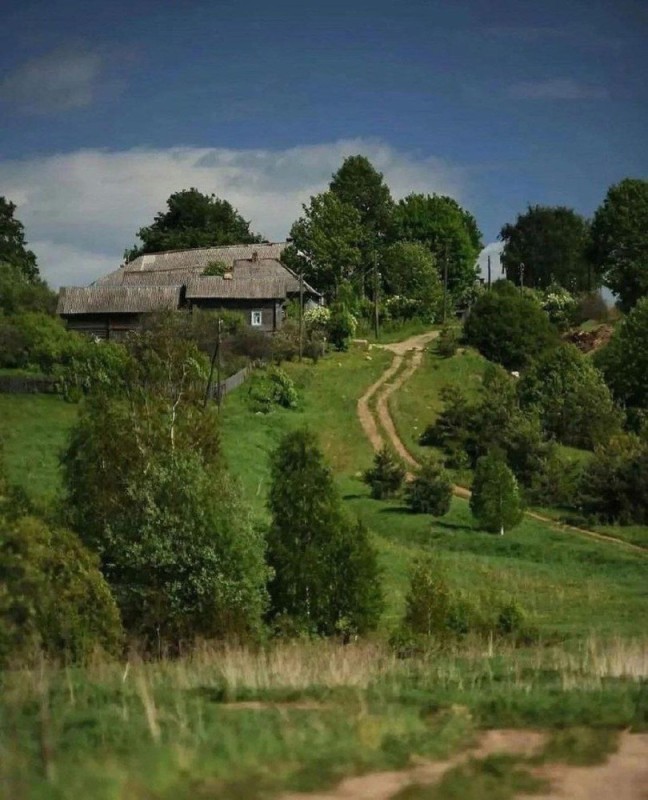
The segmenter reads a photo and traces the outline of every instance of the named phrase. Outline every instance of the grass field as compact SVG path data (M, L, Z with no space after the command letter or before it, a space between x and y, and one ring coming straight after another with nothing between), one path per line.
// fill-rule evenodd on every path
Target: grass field
M134 657L120 663L98 660L81 669L43 664L31 671L9 671L0 678L0 787L1 797L116 800L250 799L276 796L285 789L307 791L332 784L344 775L405 766L414 758L441 758L465 746L487 727L526 727L563 731L551 740L552 753L595 728L606 742L616 729L648 729L646 614L648 603L645 555L558 531L530 518L503 538L475 530L466 502L455 498L450 513L440 520L408 513L398 501L373 501L360 477L373 456L356 416L356 400L390 363L391 354L374 350L328 356L320 364L286 364L300 392L300 408L261 415L250 411L246 385L226 398L222 414L223 446L258 521L265 519L269 456L283 432L305 425L318 434L348 508L366 521L379 551L387 608L379 631L367 641L345 646L332 642L267 643L248 649L203 647L185 658L145 664ZM432 551L439 557L453 585L481 597L507 595L525 606L540 637L536 645L516 649L502 642L469 640L410 659L398 660L385 643L403 611L409 569L414 559ZM55 496L60 482L56 460L77 409L52 397L0 396L0 409L7 462L12 477L43 503ZM442 362L431 354L396 403L403 418L413 416L426 425L438 408L435 391L450 378L475 388L484 363L472 352ZM475 764L448 776L448 786L483 786Z

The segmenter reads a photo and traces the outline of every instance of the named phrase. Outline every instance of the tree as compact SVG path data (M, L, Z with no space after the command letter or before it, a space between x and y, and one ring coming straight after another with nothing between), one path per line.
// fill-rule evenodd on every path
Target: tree
M285 434L271 460L271 483L268 504L272 519L268 535L268 562L274 574L268 586L271 600L270 616L276 620L287 617L292 620L297 629L329 635L341 629L362 632L376 626L382 605L376 557L363 527L351 521L344 511L330 470L319 447L310 433L300 430Z
M406 501L408 506L413 513L424 513L439 517L445 515L450 509L453 490L452 482L448 474L436 459L427 459L421 466L414 478L406 487Z
M391 452L387 447L383 447L380 451L375 454L372 468L364 473L363 480L371 487L371 496L375 499L384 499L394 495L398 492L405 477L405 471L402 465L396 460Z
M596 449L594 457L587 465L582 476L579 495L580 506L586 515L599 522L626 525L633 524L644 525L648 524L648 441L631 434L625 434L612 439L604 445Z
M410 242L397 242L385 248L381 264L385 291L388 295L397 296L415 301L417 313L434 318L442 308L443 290L433 255L424 244Z
M14 213L16 209L16 205L0 195L0 261L11 265L17 268L25 279L30 282L37 281L39 277L35 253L27 249L24 231L24 227L20 221L14 218Z
M330 299L336 297L341 282L358 278L362 260L361 244L364 236L359 212L351 206L344 203L333 192L325 192L312 197L308 206L303 206L304 215L293 224L290 232L295 253L287 252L287 263L294 267ZM295 259L296 251L300 251L306 256Z
M620 429L620 416L601 373L587 356L583 355L575 346L565 343L541 355L523 374L518 385L521 408L532 408L538 412L545 432L567 445L590 448L605 441Z
M102 571L113 589L128 632L143 637L149 647L178 647L183 640L203 637L256 634L264 611L266 571L263 560L264 545L260 532L254 530L222 461L217 412L211 404L204 407L207 367L206 359L189 340L180 336L176 318L161 318L156 327L126 339L127 359L120 379L108 390L101 386L86 397L63 459L69 522L88 546L100 556Z
M526 212L518 215L515 224L508 223L502 227L499 237L504 244L501 260L508 279L517 284L523 283L519 265L524 264L524 285L540 289L546 289L555 283L572 292L589 291L600 282L588 258L589 226L586 220L570 208L559 206L554 207L537 205L528 207Z
M473 287L478 273L476 261L482 246L481 235L473 216L450 197L434 195L411 194L395 205L390 240L416 242L426 245L434 257L441 280L447 264L448 288L456 300Z
M214 195L203 194L195 187L172 194L167 201L167 211L159 212L150 226L142 227L136 235L143 241L141 246L136 245L125 253L126 260L130 261L142 254L159 252L165 250L223 246L235 244L257 243L262 241L261 237L249 231L249 223L225 200L220 199Z
M56 295L52 292L44 281L37 277L28 278L20 266L6 262L0 261L0 314L9 315L30 311L52 314L56 307Z
M591 258L603 275L603 282L619 297L619 304L623 311L629 311L640 298L648 294L648 180L626 179L609 188L603 204L596 210L591 229Z
M630 313L615 327L612 337L606 346L595 355L595 362L603 372L606 381L616 399L629 409L648 409L648 296L638 301Z
M498 363L511 370L519 370L525 367L545 349L556 344L558 337L547 316L536 300L521 292L508 281L498 281L493 286L492 290L481 295L472 308L464 329L465 342L475 347L487 358Z
M98 647L113 655L119 652L123 634L118 610L109 588L98 568L96 559L70 531L48 525L33 517L23 517L13 521L0 517L0 662L28 659L40 650L50 657L80 660L90 656Z
M492 453L479 459L474 477L470 502L471 511L483 529L503 535L505 531L517 526L524 517L516 478L501 456L496 453Z

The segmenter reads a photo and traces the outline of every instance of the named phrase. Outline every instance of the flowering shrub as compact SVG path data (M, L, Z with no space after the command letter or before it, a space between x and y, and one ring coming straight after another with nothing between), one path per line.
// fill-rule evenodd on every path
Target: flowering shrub
M305 311L303 319L307 328L312 329L325 329L327 326L331 318L331 311L328 307L322 306L315 306Z
M549 287L544 294L542 302L542 307L548 315L551 321L560 327L568 327L571 317L577 306L577 302L570 292L562 287L554 284Z

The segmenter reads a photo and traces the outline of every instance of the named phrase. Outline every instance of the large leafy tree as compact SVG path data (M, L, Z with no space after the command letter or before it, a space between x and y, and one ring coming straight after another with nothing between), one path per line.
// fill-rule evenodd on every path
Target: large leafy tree
M329 189L340 201L356 209L370 244L378 237L387 233L393 202L390 191L384 180L383 175L374 168L369 159L361 155L347 157L339 170L333 175Z
M330 298L336 297L342 282L356 280L361 276L363 230L360 214L354 207L341 201L337 195L331 192L325 192L312 197L308 206L303 206L304 215L293 224L290 234L294 244L285 255L285 261L303 273L314 286ZM296 255L298 250L303 256Z
M211 406L203 407L207 369L206 358L182 335L174 319L168 319L127 341L128 360L109 390L103 384L85 400L63 460L70 523L89 547L99 554L102 570L115 594L127 631L142 637L150 646L171 645L196 636L247 635L258 628L264 608L266 574L261 535L253 529L222 461L216 411Z
M539 414L545 433L568 445L591 448L603 442L620 429L621 415L615 407L609 390L600 371L595 367L591 360L570 343L561 345L541 355L521 377L518 387L520 402L523 408L536 410Z
M126 251L125 256L127 260L131 260L142 254L158 252L166 250L221 246L259 242L263 239L250 231L250 225L230 203L213 195L203 194L195 187L172 194L167 201L167 210L159 212L150 226L142 227L137 234L143 243Z
M640 298L648 294L648 180L626 179L609 188L603 204L596 210L591 229L591 257L603 275L604 282L618 297L621 308L625 311L630 310Z
M622 404L630 409L648 410L648 296L639 301L628 315L617 326L609 343L595 355L596 363L602 370L606 380L614 395Z
M587 255L589 240L589 226L586 220L570 208L542 206L528 206L526 213L518 215L516 222L502 226L499 238L505 243L501 260L509 280L539 289L545 289L556 283L571 291L591 290L599 282ZM525 275L521 276L521 264Z
M388 295L396 295L417 301L421 310L436 311L441 304L442 298L442 288L434 257L426 246L416 242L397 242L385 248L382 260L382 278L385 290Z
M471 511L482 528L490 532L502 534L520 523L523 516L520 494L515 476L502 457L495 452L483 457L478 461L473 483L470 504Z
M450 197L435 195L411 194L396 204L392 217L391 237L392 241L410 241L422 243L433 253L441 277L447 265L448 287L457 299L474 285L477 275L476 261L482 245L480 232L473 216Z
M274 573L269 585L272 618L290 618L296 628L327 635L350 629L361 632L374 628L383 606L376 557L364 527L348 517L344 510L331 472L317 443L307 431L294 431L285 436L272 456L271 469L271 485L268 504L272 519L268 535L268 562Z
M0 196L0 261L10 265L18 270L23 278L31 282L36 281L39 276L35 254L31 250L27 249L23 224L13 216L17 206L4 197Z
M483 293L475 303L465 324L464 333L467 342L478 349L485 357L502 365L511 370L519 370L526 366L545 349L557 343L558 337L546 314L534 298L520 291L508 281L498 281L493 286L492 291Z

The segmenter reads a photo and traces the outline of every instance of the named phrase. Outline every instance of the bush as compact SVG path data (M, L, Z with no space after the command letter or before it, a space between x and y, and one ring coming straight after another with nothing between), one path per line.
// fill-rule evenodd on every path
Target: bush
M542 301L542 308L547 314L551 322L561 330L567 329L571 323L577 304L577 302L573 295L566 289L557 284L551 284L543 294Z
M403 467L394 457L388 447L383 447L374 457L373 467L364 473L363 479L371 488L371 496L375 499L384 499L395 495L400 489L405 476L405 471Z
M283 369L276 367L271 367L254 375L252 379L249 394L252 409L257 412L269 413L275 405L287 408L297 408L298 395L293 382Z
M444 327L441 332L437 340L437 344L436 349L438 354L444 358L448 358L455 355L459 346L459 332L454 328L448 327Z
M232 335L229 339L229 346L233 355L245 356L254 362L266 362L270 360L272 356L272 337L260 331L253 329L246 325Z
M328 339L337 351L344 351L348 349L348 341L355 333L357 322L356 318L349 312L345 306L339 305L335 305L332 309L328 327Z
M583 355L574 345L564 343L543 354L523 375L518 384L518 392L521 407L538 411L544 432L567 445L590 448L605 441L620 429L622 416L616 408L602 375L587 356Z
M0 352L0 366L23 368L32 367L48 373L60 359L63 353L78 339L78 335L68 332L60 319L40 312L25 312L0 320L0 339L5 347Z
M0 664L20 662L30 658L40 649L49 657L82 660L99 648L113 654L117 653L122 642L122 629L118 610L109 588L98 568L97 559L86 550L74 534L59 528L52 528L34 517L23 517L11 520L4 516L0 520L0 653Z
M438 462L432 459L428 459L424 462L414 478L406 487L406 501L408 506L413 513L424 513L439 517L445 515L450 509L453 490L452 481L447 473Z
M571 314L571 320L573 324L579 325L590 320L601 322L607 321L610 311L600 291L595 291L580 295L577 299Z
M492 290L481 295L472 308L464 327L465 342L475 347L488 359L500 364L509 370L519 370L525 367L544 350L556 344L558 340L557 331L551 324L547 315L539 306L535 299L522 292L507 281L498 281L493 286Z
M442 387L440 397L444 405L435 422L427 427L420 436L419 441L421 445L437 447L443 450L448 466L459 469L469 465L469 459L467 449L468 442L471 437L472 424L471 419L475 409L470 403L460 388L454 385Z
M503 533L519 524L523 517L522 507L517 482L513 473L502 458L494 453L479 459L475 473L470 501L471 511L483 529L493 533Z

